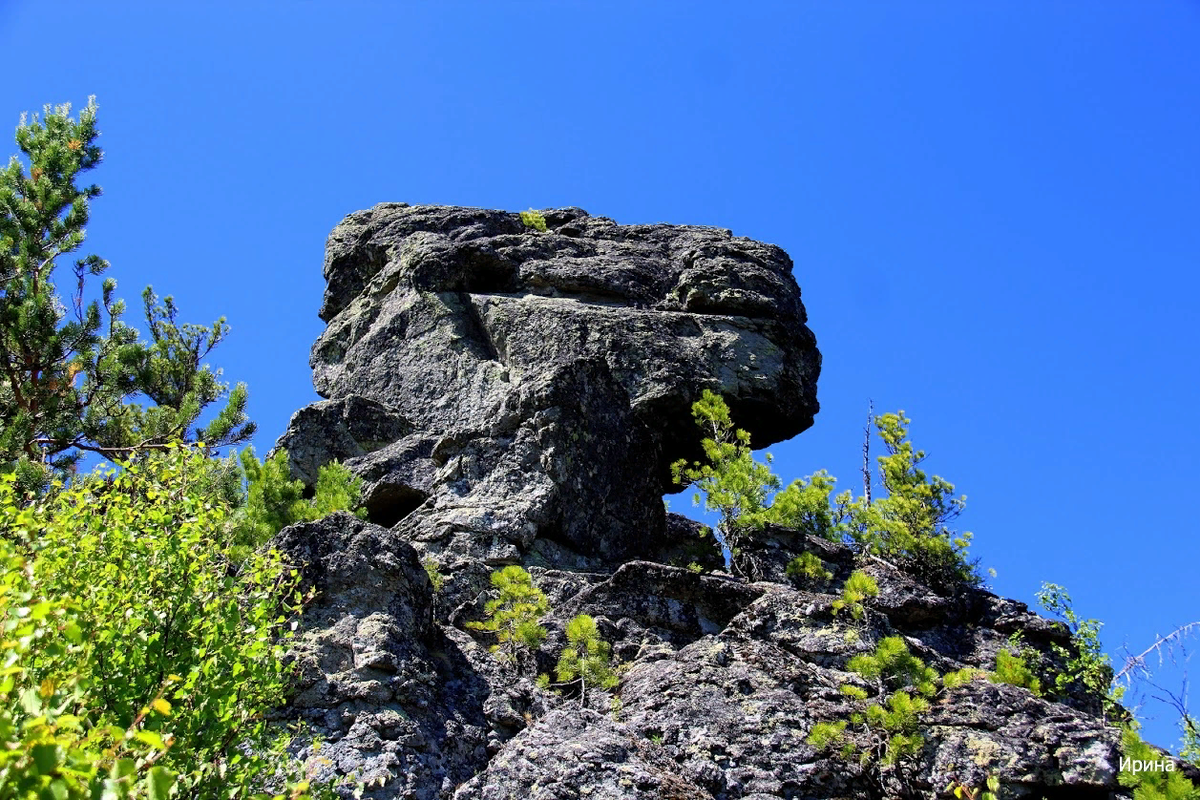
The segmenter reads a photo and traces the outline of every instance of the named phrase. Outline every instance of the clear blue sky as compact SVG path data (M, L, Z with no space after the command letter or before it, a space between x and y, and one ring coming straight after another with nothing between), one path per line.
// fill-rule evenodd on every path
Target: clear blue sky
M1197 299L1200 294L1200 4L1193 2L856 3L782 2L737 9L725 2L122 3L8 2L0 3L0 48L10 56L0 102L11 132L21 111L98 95L105 163L91 175L106 191L94 205L88 246L106 258L134 312L144 284L175 296L186 318L201 323L226 314L234 331L212 358L230 380L249 382L260 454L281 434L291 413L313 400L307 353L317 334L324 238L344 215L385 200L521 209L576 205L624 223L705 223L778 244L790 253L824 360L818 421L806 434L773 448L778 472L792 478L825 467L857 491L860 438L868 397L879 411L905 409L928 466L970 497L961 527L976 532L974 552L998 572L995 591L1030 602L1043 579L1068 586L1082 615L1103 619L1106 648L1145 646L1155 634L1200 616L1196 511ZM1170 712L1150 706L1149 739L1168 745L1177 740ZM1162 675L1178 690L1179 670Z

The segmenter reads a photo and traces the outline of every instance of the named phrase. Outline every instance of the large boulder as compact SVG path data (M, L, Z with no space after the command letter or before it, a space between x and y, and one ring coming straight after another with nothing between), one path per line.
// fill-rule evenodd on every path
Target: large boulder
M518 562L542 536L576 554L612 564L665 546L668 528L659 497L673 489L668 465L681 456L699 456L697 431L689 410L704 388L726 396L737 421L760 447L791 437L813 424L820 359L787 254L775 246L732 236L729 230L676 225L624 225L571 208L545 212L546 232L527 226L516 213L468 208L385 204L347 217L329 237L325 263L326 292L320 315L329 325L311 351L315 387L327 400L299 411L279 443L292 454L294 473L311 484L321 463L340 458L365 479L372 520L400 525L405 537L446 564Z

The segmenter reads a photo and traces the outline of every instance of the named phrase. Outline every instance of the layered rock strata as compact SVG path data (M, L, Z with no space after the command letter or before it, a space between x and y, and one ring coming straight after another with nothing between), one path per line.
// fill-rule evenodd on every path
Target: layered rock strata
M327 288L320 315L329 325L312 349L314 384L325 400L298 412L280 442L290 452L295 473L311 484L321 463L341 459L368 481L366 503L375 521L401 525L405 537L448 567L518 562L540 538L597 563L612 564L653 551L667 539L661 495L672 490L668 465L678 457L699 454L690 408L704 388L724 394L759 447L793 436L813 424L820 359L788 257L779 247L732 236L727 230L689 226L621 224L572 208L547 211L544 233L526 225L518 214L469 208L384 204L348 217L330 234L325 261Z
M366 480L370 522L343 513L285 530L275 543L317 591L291 652L298 674L295 697L280 716L305 720L324 743L299 751L316 778L354 778L372 800L672 798L694 800L939 797L951 780L974 788L997 776L1003 798L1118 798L1119 731L1104 724L1098 698L1076 693L1053 701L981 677L939 692L918 722L921 746L892 766L882 764L880 734L851 724L840 747L816 747L808 738L819 723L846 722L881 690L848 668L885 636L902 636L911 652L941 673L970 666L989 671L1014 633L1058 667L1069 631L1016 603L974 588L941 594L884 562L802 532L768 527L754 544L760 581L735 580L698 524L663 511L672 459L699 455L689 407L706 387L728 398L736 421L762 446L795 435L813 423L820 360L787 256L779 249L712 228L620 225L572 208L545 212L544 233L506 211L386 204L348 217L331 235L326 256L325 331L312 350L315 385L326 399L297 413L283 439L295 474L312 484L321 465L338 458ZM482 617L489 572L508 562L523 564L551 602L540 649L514 662L490 651L491 639L466 625ZM622 667L612 692L535 684L556 662L571 617L592 614ZM874 577L881 590L858 621L834 612L841 586L856 568ZM784 567L805 551L819 557L829 578L793 583ZM440 569L446 584L436 591L425 568ZM847 684L867 693L867 701L845 694Z

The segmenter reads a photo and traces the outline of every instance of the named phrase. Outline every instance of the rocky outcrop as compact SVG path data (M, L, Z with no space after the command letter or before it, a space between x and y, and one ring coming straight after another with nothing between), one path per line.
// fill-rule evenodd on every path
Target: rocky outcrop
M348 217L330 235L325 262L327 289L320 314L329 325L312 350L314 384L325 400L297 413L279 444L289 449L295 474L311 484L321 463L341 459L368 481L366 502L374 520L401 526L404 537L451 569L520 561L540 537L601 564L647 555L668 540L660 497L672 488L668 465L679 456L699 455L689 408L706 387L727 396L739 421L761 446L794 436L813 422L820 360L787 255L777 247L732 236L728 230L672 225L624 226L573 208L545 212L546 232L527 227L516 213L464 208L384 204Z
M327 741L308 760L317 777L355 776L368 784L367 798L685 798L717 800L780 798L935 797L952 780L976 787L996 774L1005 798L1072 797L1118 798L1119 733L1092 710L1036 697L1029 690L980 678L938 694L919 724L923 742L918 754L887 768L808 743L815 724L849 719L863 705L841 691L846 683L877 691L846 667L885 636L903 636L912 652L941 673L971 665L988 670L1014 631L1052 660L1051 644L1070 644L1065 627L1032 614L1022 604L974 589L949 599L913 583L882 561L859 563L881 586L860 624L834 614L837 580L818 590L771 582L754 583L650 562L629 562L610 574L532 568L535 581L552 597L554 609L542 621L551 634L531 660L517 665L489 652L487 639L462 628L469 612L452 624L438 624L429 616L434 591L418 565L416 551L394 532L344 514L285 530L280 545L321 593L306 614L294 654L302 677L290 713L305 720ZM571 616L592 613L623 667L614 692L590 692L584 705L574 686L537 688L532 677L553 667ZM833 570L856 560L846 547L796 534L802 545L830 557ZM879 744L862 731L850 734L861 753Z
M969 666L989 671L1015 633L1053 669L1071 642L1067 628L984 590L929 588L889 563L786 527L767 526L746 549L756 581L733 578L699 525L662 510L670 460L696 453L689 405L708 387L728 397L736 420L762 445L794 435L812 423L820 359L784 252L710 228L619 225L572 208L545 212L546 232L526 227L516 213L389 204L348 217L329 238L323 318L330 324L313 349L314 382L326 399L298 412L282 440L296 474L311 484L322 464L338 458L365 479L370 523L343 513L285 530L275 543L317 593L306 609L290 655L297 669L296 695L280 716L305 720L323 744L298 750L315 778L352 778L372 800L623 798L698 800L939 797L951 780L974 788L996 775L1002 798L1125 798L1117 779L1119 733L1104 723L1098 699L1079 692L1050 699L981 677L938 693L918 721L919 747L893 764L883 764L884 732L850 724L837 746L818 747L808 738L820 723L848 722L885 689L849 669L849 661L893 635L939 674ZM540 648L515 660L491 650L494 641L466 624L483 617L488 573L508 562L526 566L551 603ZM589 613L622 666L613 691L536 683L537 674L552 672L572 616ZM858 620L834 610L842 585L855 569L871 575L881 589ZM819 557L828 576L796 582L786 564L805 551ZM425 569L439 569L447 581L436 591Z

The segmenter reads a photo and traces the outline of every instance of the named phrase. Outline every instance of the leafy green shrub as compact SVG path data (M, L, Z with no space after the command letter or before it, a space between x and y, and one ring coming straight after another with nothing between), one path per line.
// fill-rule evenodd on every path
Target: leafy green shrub
M489 579L499 595L485 603L486 620L466 623L469 629L495 633L498 643L492 650L503 649L514 662L518 659L518 648L536 649L546 637L548 631L537 622L550 608L543 592L535 587L528 572L519 566L510 565L492 573Z
M832 602L832 611L835 616L842 610L848 608L852 618L856 621L860 621L864 618L865 610L863 603L866 599L879 596L879 589L875 580L865 573L856 570L848 578L843 587L841 597Z
M617 685L618 680L610 665L611 645L600 638L594 618L584 613L573 618L568 624L566 630L568 645L563 651L556 666L558 681L571 681L579 679L581 687L581 706L586 704L586 690L589 685L607 689Z
M964 668L946 673L942 677L942 682L943 688L949 690L965 684L979 677L986 676L986 671L972 667L964 667Z
M973 788L956 780L951 780L944 792L952 792L955 798L959 800L996 800L1000 785L999 777L995 773L987 775L983 787Z
M1112 685L1112 671L1109 657L1103 653L1098 633L1104 624L1094 619L1082 620L1073 609L1070 596L1063 587L1052 583L1045 583L1036 595L1039 602L1046 610L1064 620L1070 630L1074 652L1057 644L1052 645L1053 652L1065 662L1065 668L1054 676L1055 690L1058 695L1064 695L1074 687L1094 696L1101 698L1106 715L1112 716L1117 709L1125 687Z
M282 659L288 631L283 624L303 599L293 594L298 577L283 565L276 551L251 552L237 570L231 569L232 540L225 507L197 490L208 460L194 449L172 446L161 456L132 463L103 481L88 481L23 510L18 508L11 477L0 483L0 536L26 550L31 576L45 597L70 598L75 616L60 629L69 644L43 649L31 663L28 677L50 703L59 689L71 695L54 710L61 730L65 714L86 742L101 742L106 734L127 745L124 732L135 728L134 738L154 752L115 760L111 777L158 782L148 795L157 798L172 773L178 796L191 798L244 797L287 774L284 731L268 726L263 714L284 704L289 676ZM293 784L295 796L305 795L305 784ZM70 745L55 751L70 759Z
M1006 648L997 653L995 670L989 675L989 679L996 683L1003 683L1028 689L1034 695L1040 697L1042 693L1040 680L1029 667L1025 657L1011 653Z
M890 688L914 688L920 695L931 696L936 692L937 673L933 668L927 667L921 659L912 655L902 636L891 636L878 641L874 654L861 654L850 659L847 666L850 670L869 680L880 679Z
M305 500L303 482L291 477L287 452L281 448L262 463L255 457L252 447L240 454L240 460L248 485L245 504L233 521L236 543L242 548L236 555L242 555L268 541L285 527L297 523L317 520L337 511L356 509L361 497L362 480L337 461L320 467L312 498ZM359 518L366 518L366 510L358 507L354 512Z
M1133 789L1134 800L1197 800L1200 796L1200 790L1172 764L1170 769L1144 769L1146 765L1156 764L1163 765L1167 756L1146 743L1132 727L1127 727L1122 734L1122 749L1121 770L1118 780L1121 785Z
M538 211L530 209L520 213L520 219L525 226L541 232L547 232L547 227L544 216Z
M823 561L817 556L810 552L804 552L787 564L786 574L795 581L805 581L824 582L832 579L832 573L826 569Z
M836 501L839 526L861 550L892 560L905 571L934 588L952 590L960 586L978 586L983 582L974 563L967 560L970 532L958 533L948 528L947 523L957 517L965 506L965 497L953 497L954 486L938 476L929 477L917 467L925 458L925 452L915 450L906 437L909 420L902 412L877 416L874 422L889 454L878 458L881 477L888 495L868 501L864 496L852 501L849 491L839 495Z
M78 714L87 697L76 674L58 678L43 677L48 667L77 657L85 647L76 603L46 598L29 564L8 540L0 537L0 622L3 626L0 689L0 796L11 798L90 798L108 790L114 798L144 797L159 798L176 782L173 775L153 762L171 745L156 733L141 730L145 715L126 730L97 725L94 718ZM12 502L17 477L11 474L4 476L5 486L0 495L6 506ZM146 716L170 710L159 697L154 708L143 709Z

